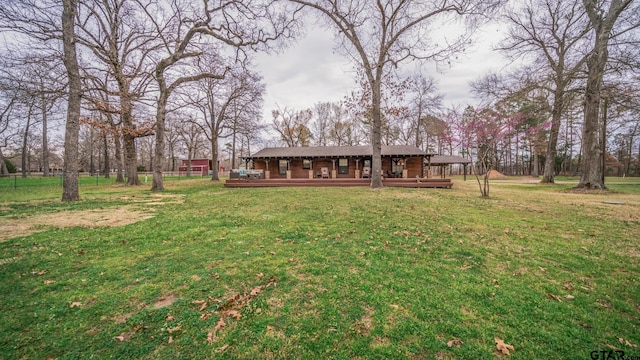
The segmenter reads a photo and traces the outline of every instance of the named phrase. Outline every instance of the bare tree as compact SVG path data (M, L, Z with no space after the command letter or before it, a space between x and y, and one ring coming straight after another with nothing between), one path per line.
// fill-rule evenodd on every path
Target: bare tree
M314 110L315 119L313 129L315 144L318 146L327 146L330 118L332 110L332 102L319 102L314 105Z
M164 131L167 103L170 95L179 85L208 78L223 79L226 72L197 71L191 74L179 76L172 74L171 79L167 79L167 71L184 60L198 60L203 54L203 43L215 40L239 51L245 48L265 48L270 44L292 36L295 28L295 16L285 16L287 9L280 13L276 1L228 1L216 6L205 0L200 7L187 7L186 3L173 0L168 11L172 14L166 19L162 19L158 10L153 12L151 6L145 6L140 3L148 17L154 24L161 39L163 54L155 66L154 77L158 86L157 112L155 125L156 139L156 157L152 190L159 191L164 189L162 178L162 163L164 156ZM237 58L245 59L239 52ZM193 71L198 67L192 67Z
M178 136L187 153L187 176L191 177L191 160L197 156L198 151L204 148L205 144L204 137L200 127L193 118L188 118L178 129Z
M81 92L80 73L77 59L76 44L75 22L78 9L77 0L63 0L61 5L58 1L46 0L28 0L18 1L12 0L0 3L0 27L19 34L28 39L34 40L34 48L38 46L45 47L51 44L55 44L52 48L46 49L52 53L59 51L55 46L62 43L62 59L67 72L68 91L67 118L65 128L65 151L62 201L75 201L79 200L78 181L78 166L77 161Z
M443 96L437 89L437 86L433 78L427 77L421 74L417 74L411 79L409 91L413 96L410 102L412 123L411 126L411 131L414 134L415 146L428 151L428 141L429 131L423 138L423 129L426 130L427 122L430 119L429 116L434 116L435 112L441 109Z
M583 10L578 2L570 2L551 0L529 0L526 4L506 16L508 21L511 25L506 38L500 48L515 57L529 56L535 62L534 69L529 70L529 74L549 74L548 82L536 81L529 81L537 86L543 86L553 95L551 128L547 147L543 183L553 183L559 131L568 93L571 89L571 84L575 82L586 61L586 45L587 37L590 27Z
M371 139L373 150L372 173L372 188L383 188L381 175L382 115L381 111L382 81L386 73L406 60L447 60L450 54L465 49L468 45L470 38L470 32L465 32L453 39L447 39L441 42L433 41L433 37L428 35L438 20L454 22L465 17L470 20L476 19L498 3L497 1L486 1L480 2L463 0L451 1L426 2L409 0L389 1L378 0L374 2L369 0L342 2L337 0L290 0L321 14L331 26L336 28L341 42L340 46L348 52L360 71L364 74L371 90L372 135ZM470 21L467 25L475 25ZM474 26L468 26L469 31Z
M135 102L143 96L150 79L148 75L149 65L148 57L159 45L154 42L157 36L154 28L145 22L131 1L125 0L80 0L80 16L82 21L78 26L79 30L78 37L80 44L88 48L96 61L104 66L87 69L85 77L98 77L105 87L95 89L107 93L102 98L114 96L118 99L117 105L108 105L119 118L124 145L127 185L140 185L137 173L137 159L136 138L150 135L150 130L137 123L133 113ZM114 81L103 80L106 76ZM107 87L114 82L115 88Z
M309 109L299 111L294 109L290 109L286 108L282 109L279 108L272 111L272 127L280 136L280 140L289 147L309 146L313 135L309 128L309 123L312 117L313 112Z
M599 141L600 129L600 113L602 84L609 53L609 43L611 38L626 33L640 26L637 16L638 10L633 11L630 6L633 0L612 0L608 2L603 1L583 0L583 4L593 30L594 42L592 50L588 55L587 64L588 69L584 108L583 143L582 153L583 161L583 169L580 181L575 188L598 189L606 189L604 182L604 171L601 160L604 155L604 145ZM602 133L606 133L606 129L602 129ZM623 14L628 16L621 18ZM619 27L615 28L618 22Z
M80 119L81 97L82 93L80 73L77 57L75 27L75 18L77 11L77 0L63 0L62 25L62 34L64 55L63 59L67 72L69 95L68 93L67 115L65 137L65 145L63 179L63 190L62 201L75 201L79 200L78 176L78 140L80 124Z
M0 176L9 176L9 171L6 165L4 155L3 157L2 148L7 146L8 134L5 133L9 127L9 119L12 110L16 101L17 96L14 92L13 96L10 95L5 99L8 103L4 103L0 109Z
M211 145L212 163L212 180L219 181L219 169L217 165L219 156L218 145L218 139L226 134L232 137L232 152L234 152L237 135L243 121L243 114L256 102L261 104L263 92L266 91L259 75L242 67L230 72L224 79L205 79L198 82L195 92L189 98L189 102L202 113L205 121L201 126ZM232 154L233 161L236 155Z

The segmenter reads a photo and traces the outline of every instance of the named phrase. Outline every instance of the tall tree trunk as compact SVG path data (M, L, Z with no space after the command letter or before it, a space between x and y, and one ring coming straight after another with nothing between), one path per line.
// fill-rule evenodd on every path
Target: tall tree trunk
M137 150L135 141L137 137L135 124L133 122L131 101L128 96L128 90L121 90L120 103L122 120L125 162L125 171L127 178L127 185L140 185L141 183L138 177L137 164Z
M30 128L31 118L32 112L32 108L30 105L27 117L27 122L25 126L25 129L23 137L22 150L21 163L22 171L22 178L26 178L29 171L29 164L27 163L28 151L27 147L28 145L28 136Z
M564 84L559 80L556 84L556 88L554 92L554 102L552 110L552 118L549 139L547 146L542 183L554 183L555 173L555 159L557 155L557 147L559 132L561 124L561 118L564 106Z
M115 155L114 153L116 164L116 183L124 183L124 157L122 151L122 147L121 138L119 134L115 133L114 136L114 141Z
M596 40L595 52L588 61L588 73L587 84L585 94L585 104L583 132L583 168L581 178L577 188L600 189L606 189L602 177L603 172L601 160L603 155L602 145L599 138L600 132L599 112L600 108L600 97L602 78L607 57L606 53L607 51L606 43L608 39L608 32L605 39Z
M603 144L599 142L599 117L602 82L608 58L608 43L613 28L620 14L628 7L632 0L613 0L609 2L608 12L598 6L599 2L588 0L583 0L584 7L595 32L595 41L594 46L587 59L588 74L585 92L583 136L582 148L583 168L581 178L576 188L599 189L606 189L604 182L604 171L601 161L604 154Z
M62 27L64 55L63 59L67 72L69 93L68 97L67 116L65 130L64 160L63 179L63 188L62 201L79 201L78 173L78 143L80 124L81 88L81 82L76 50L75 28L75 15L77 11L77 0L63 0Z
M5 160L4 156L2 152L2 148L0 145L0 176L9 176L9 172L5 162Z
M157 104L156 124L155 141L155 158L153 170L153 181L151 191L161 191L165 190L163 183L162 172L162 168L164 161L164 153L165 147L164 140L165 130L166 108L169 93L164 88L164 80L159 80L158 79L159 84L162 81L160 95Z
M372 170L371 187L374 189L379 189L383 188L382 175L381 142L382 119L381 118L381 87L380 80L376 79L372 85L372 154L373 152L372 161Z
M90 132L90 142L89 146L90 158L89 175L93 176L95 172L94 151L94 131L93 127L91 127Z
M103 154L104 158L104 165L103 169L105 178L110 178L110 163L109 159L108 142L107 134L105 131L103 134L103 142L104 150Z
M215 115L211 114L211 140L212 162L212 176L211 181L219 181L219 168L217 165L219 156L218 145L218 134L214 126L214 116Z
M533 160L533 169L532 176L537 178L538 176L539 178L539 161L537 152L535 151L535 147L532 148L533 157L532 162Z
M42 110L42 139L43 173L43 177L49 177L49 160L48 141L48 137L47 135L48 131L46 98L44 92L41 94ZM43 91L45 90L42 88L40 89Z

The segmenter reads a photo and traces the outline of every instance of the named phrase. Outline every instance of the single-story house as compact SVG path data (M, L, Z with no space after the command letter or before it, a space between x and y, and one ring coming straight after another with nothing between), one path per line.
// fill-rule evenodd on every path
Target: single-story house
M302 179L325 178L337 179L342 178L366 178L371 176L371 170L373 151L372 146L328 146L324 147L292 147L266 148L244 158L248 168L264 171L265 179ZM430 166L445 166L452 163L467 164L469 160L459 157L442 156L426 153L415 146L395 145L383 146L381 150L382 164L382 176L387 177L405 178L428 177Z

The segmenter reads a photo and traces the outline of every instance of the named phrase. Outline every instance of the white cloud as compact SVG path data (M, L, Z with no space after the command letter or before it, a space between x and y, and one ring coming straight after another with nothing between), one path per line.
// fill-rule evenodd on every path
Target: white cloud
M258 69L261 73L267 86L267 93L265 97L264 122L271 122L271 112L276 106L293 108L299 110L310 108L317 102L342 100L348 92L356 87L353 67L348 59L333 50L336 44L332 32L318 28L310 28L307 35L281 54L275 55L260 54L257 58ZM431 76L437 80L439 89L445 96L444 106L474 104L478 103L470 94L469 81L476 79L491 70L500 71L504 65L503 57L492 50L503 34L497 26L490 26L478 32L478 42L465 54L461 54L458 59L449 66L441 66L437 69L433 63L422 67L423 75Z

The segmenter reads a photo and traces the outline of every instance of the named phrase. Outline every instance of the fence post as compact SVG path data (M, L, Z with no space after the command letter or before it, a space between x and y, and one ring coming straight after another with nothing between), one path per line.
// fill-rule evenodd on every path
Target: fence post
M18 189L17 188L17 175L14 175L14 190Z

